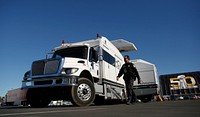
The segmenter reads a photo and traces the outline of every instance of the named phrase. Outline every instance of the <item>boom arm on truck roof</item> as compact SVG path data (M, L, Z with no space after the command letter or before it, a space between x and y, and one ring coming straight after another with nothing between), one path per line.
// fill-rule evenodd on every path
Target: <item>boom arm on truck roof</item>
M136 46L132 43L122 39L118 39L120 40L114 40L110 42L121 52L126 52L133 51L137 50Z

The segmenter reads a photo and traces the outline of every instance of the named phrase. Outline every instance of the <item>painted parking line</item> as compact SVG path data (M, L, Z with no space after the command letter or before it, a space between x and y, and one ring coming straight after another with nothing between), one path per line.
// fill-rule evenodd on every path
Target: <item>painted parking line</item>
M50 111L46 111L40 112L42 111L38 112L40 111L36 112L31 112L17 113L2 114L0 114L0 117L10 116L23 115L30 115L41 114L52 113L67 112L77 112L78 111L79 112L88 111L103 110L107 108L96 108L94 109L78 109L68 110L64 110Z

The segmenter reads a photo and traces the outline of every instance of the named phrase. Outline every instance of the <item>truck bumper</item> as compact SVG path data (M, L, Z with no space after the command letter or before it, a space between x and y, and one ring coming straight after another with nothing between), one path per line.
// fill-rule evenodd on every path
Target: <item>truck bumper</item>
M76 86L78 81L78 77L76 76L67 76L59 75L57 76L46 76L38 77L30 78L26 80L23 80L22 83L22 88L31 88L46 87L51 87L66 86Z
M149 84L147 85L138 85L133 87L133 89L135 93L137 96L152 95L157 95L158 93L158 88L157 84Z

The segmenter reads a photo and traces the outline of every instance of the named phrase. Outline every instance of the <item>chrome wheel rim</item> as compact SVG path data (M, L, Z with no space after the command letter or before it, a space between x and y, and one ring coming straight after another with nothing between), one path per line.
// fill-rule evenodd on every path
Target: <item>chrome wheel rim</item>
M87 84L80 84L77 89L77 94L78 98L82 101L88 101L90 99L91 95L91 89L89 85Z

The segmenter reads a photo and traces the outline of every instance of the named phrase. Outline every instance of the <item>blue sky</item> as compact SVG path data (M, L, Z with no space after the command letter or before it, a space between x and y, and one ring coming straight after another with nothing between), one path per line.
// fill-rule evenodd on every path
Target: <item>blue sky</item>
M7 91L11 89L20 87L22 79L24 73L30 69L32 61L45 58L45 54L50 51L54 47L60 45L62 40L66 42L76 42L96 38L96 33L99 33L111 40L119 39L123 38L132 42L137 46L138 51L126 53L130 55L132 59L143 59L155 64L157 67L159 75L164 74L195 71L200 71L200 46L200 0L0 0L0 82L0 96L4 96Z

